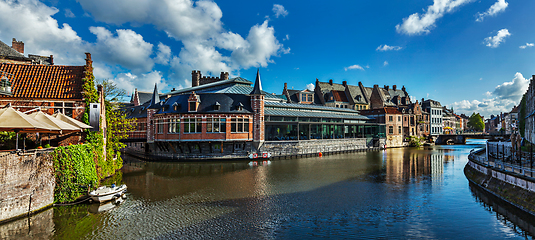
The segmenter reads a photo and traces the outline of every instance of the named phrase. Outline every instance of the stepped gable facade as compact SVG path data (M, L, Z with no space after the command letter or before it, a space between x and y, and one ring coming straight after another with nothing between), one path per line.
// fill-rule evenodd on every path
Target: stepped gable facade
M367 93L369 89L367 89L359 82L359 86L348 85L347 81L343 81L342 84L333 83L332 79L327 82L320 82L317 78L314 90L315 94L318 98L318 102L325 106L354 109L355 110L362 110L369 109L369 98Z

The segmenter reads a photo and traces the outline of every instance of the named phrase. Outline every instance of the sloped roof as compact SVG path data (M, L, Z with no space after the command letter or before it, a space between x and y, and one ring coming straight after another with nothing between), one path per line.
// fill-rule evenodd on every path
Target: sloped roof
M341 84L334 83L331 85L330 83L326 82L319 82L318 80L317 84L318 88L319 86L321 90L324 94L326 93L334 90L339 91L344 91L346 87Z
M342 102L349 102L347 97L345 93L345 91L341 91L333 90L332 93L335 101Z
M4 42L0 41L0 56L3 57L13 58L26 59L26 57L22 54L17 51L6 44Z
M137 92L138 94L139 103L142 104L143 104L151 100L152 94L151 92L144 92L139 91Z
M10 79L12 86L12 98L43 99L82 99L82 91L85 66L41 65L19 64L5 63L0 63L0 70L14 75Z
M360 110L360 114L364 115L368 115L387 114L403 114L395 108L391 107L384 107L382 108L373 109L367 110Z
M370 98L367 98L365 93L362 92L360 87L358 86L348 85L348 89L350 94L349 98L350 97L352 98L354 103L361 104L367 104L367 100L365 100Z

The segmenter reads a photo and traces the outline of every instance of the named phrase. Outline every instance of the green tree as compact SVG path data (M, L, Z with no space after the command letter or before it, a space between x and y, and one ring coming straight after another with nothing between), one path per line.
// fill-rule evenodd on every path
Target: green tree
M122 160L120 156L120 150L126 146L120 141L128 137L128 133L134 129L134 120L126 118L125 112L121 109L122 105L119 101L126 95L126 91L120 88L111 80L106 79L104 80L97 80L97 83L103 86L103 93L105 101L107 130L107 137L106 148L108 160L113 162L112 166L108 166L109 171L121 168L122 166Z
M470 117L467 126L468 124L468 127L476 131L483 131L485 127L485 125L482 118L478 112L476 115L475 111Z

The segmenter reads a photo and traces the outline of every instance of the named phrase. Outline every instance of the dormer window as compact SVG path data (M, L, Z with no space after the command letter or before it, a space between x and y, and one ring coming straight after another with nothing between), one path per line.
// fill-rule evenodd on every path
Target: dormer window
M237 107L237 110L240 111L244 110L243 109L243 105L240 101Z
M195 92L192 92L188 100L188 111L191 112L197 112L200 104L200 99L199 95L195 94Z
M197 111L197 107L196 104L198 103L194 102L190 102L189 105L189 109L190 113L192 111Z
M303 92L300 92L300 102L313 102L313 94L307 91Z
M175 102L175 104L174 102L172 106L174 111L178 111L179 109L179 104Z
M216 101L214 105L214 110L220 110L221 105L220 104L220 103Z

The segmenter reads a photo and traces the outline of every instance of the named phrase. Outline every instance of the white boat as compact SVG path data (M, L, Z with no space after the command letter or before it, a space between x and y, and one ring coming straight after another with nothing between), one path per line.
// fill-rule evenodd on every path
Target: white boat
M119 205L123 202L125 201L125 195L123 194L122 196L106 203L95 203L90 206L89 211L89 212L94 213L99 213L107 211L112 209Z
M123 185L117 186L113 185L110 187L106 186L102 186L93 191L90 192L89 195L93 201L98 202L104 202L119 198L126 192L127 187L124 183Z

